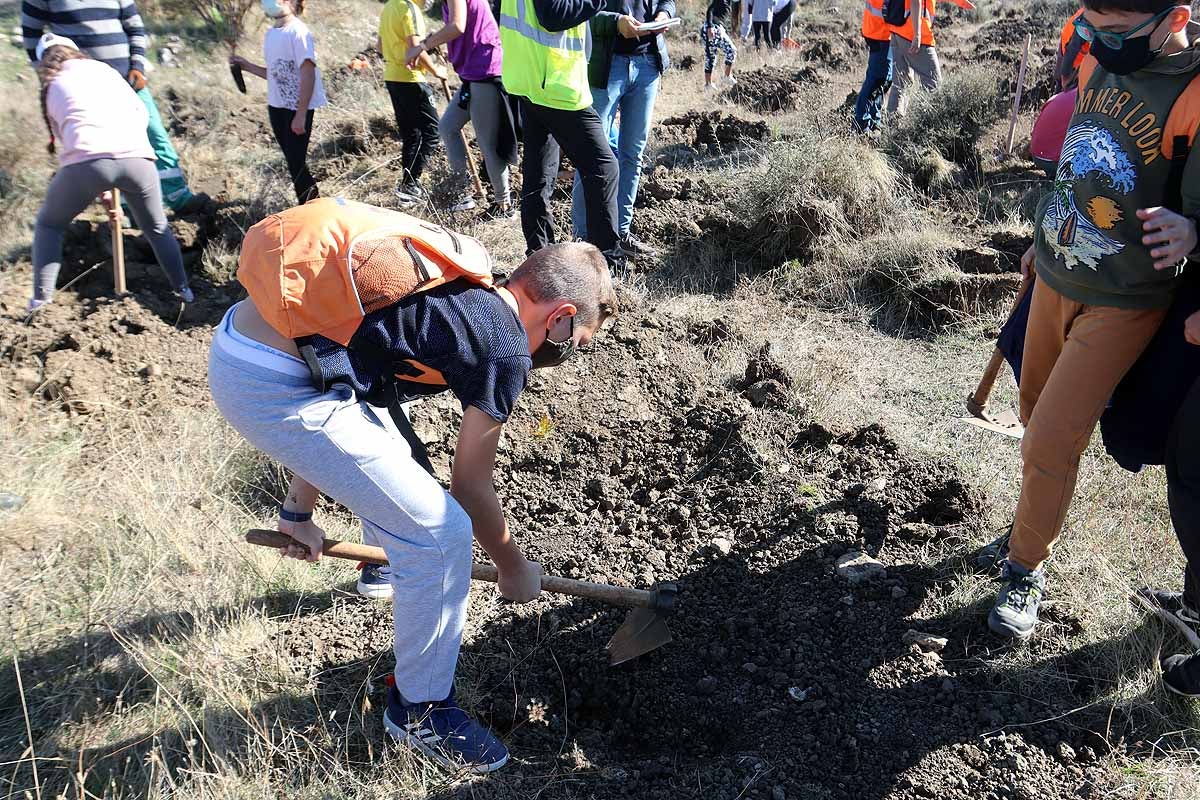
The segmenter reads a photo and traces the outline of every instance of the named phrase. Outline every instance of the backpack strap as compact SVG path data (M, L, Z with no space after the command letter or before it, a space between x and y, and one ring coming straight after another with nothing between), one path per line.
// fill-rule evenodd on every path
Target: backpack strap
M1163 131L1162 154L1171 162L1164 203L1169 208L1177 212L1182 211L1182 185L1185 167L1200 125L1200 74L1197 74L1177 98L1172 108Z
M1078 74L1078 85L1080 90L1080 94L1082 95L1098 66L1097 60L1089 54L1085 56L1079 67Z

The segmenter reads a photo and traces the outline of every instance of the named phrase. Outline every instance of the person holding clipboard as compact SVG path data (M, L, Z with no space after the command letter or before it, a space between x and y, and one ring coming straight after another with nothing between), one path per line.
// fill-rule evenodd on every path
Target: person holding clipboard
M633 255L653 255L653 249L632 235L630 228L640 178L641 160L646 147L661 76L670 65L664 33L680 22L675 16L675 0L606 0L604 12L590 19L592 47L588 65L588 77L594 109L600 118L609 143L618 160L617 203L617 223L619 239L624 252ZM572 223L576 238L584 238L588 221L582 180L577 174L572 195ZM630 18L638 24L635 30L619 30L618 20Z

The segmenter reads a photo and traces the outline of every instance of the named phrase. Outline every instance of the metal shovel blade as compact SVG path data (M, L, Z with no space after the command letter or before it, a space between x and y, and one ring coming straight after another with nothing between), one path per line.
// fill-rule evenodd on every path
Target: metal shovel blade
M609 653L610 665L614 666L626 662L660 647L672 641L672 635L661 612L650 608L639 607L632 610L622 625L614 634L606 646Z
M1012 410L1005 410L996 414L992 414L982 409L977 413L960 419L964 422L987 430L1018 439L1023 438L1024 429L1017 416Z

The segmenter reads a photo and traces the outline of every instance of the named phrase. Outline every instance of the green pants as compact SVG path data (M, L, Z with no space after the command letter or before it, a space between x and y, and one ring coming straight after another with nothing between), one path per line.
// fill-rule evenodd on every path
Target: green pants
M164 205L171 210L177 210L189 201L193 194L186 181L179 164L179 157L171 142L155 102L148 88L144 88L136 93L142 101L149 115L147 134L155 156L157 169Z

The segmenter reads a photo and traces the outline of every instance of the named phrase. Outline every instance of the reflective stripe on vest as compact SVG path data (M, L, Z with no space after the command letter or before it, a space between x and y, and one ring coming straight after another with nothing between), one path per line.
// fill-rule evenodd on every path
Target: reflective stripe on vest
M866 38L881 41L889 40L891 31L884 19L883 8L884 0L865 0L865 4L862 25L862 35Z
M921 5L921 37L923 46L935 46L935 41L933 30L933 21L935 10L934 5L937 0L917 0ZM906 22L902 25L891 27L892 32L911 42L912 38L911 6L912 0L906 0Z
M534 104L562 110L581 110L591 105L592 101L587 72L587 61L590 48L590 27L586 22L562 32L548 31L539 23L531 0L502 0L499 23L503 57L501 78L505 89L511 94L524 97Z
M555 32L547 31L539 26L531 25L528 21L528 12L526 3L519 0L515 3L516 17L509 15L502 12L499 21L501 27L509 29L524 37L532 40L543 46L571 51L581 51L585 49L585 43L583 39L568 35L576 32L579 27L567 31Z

